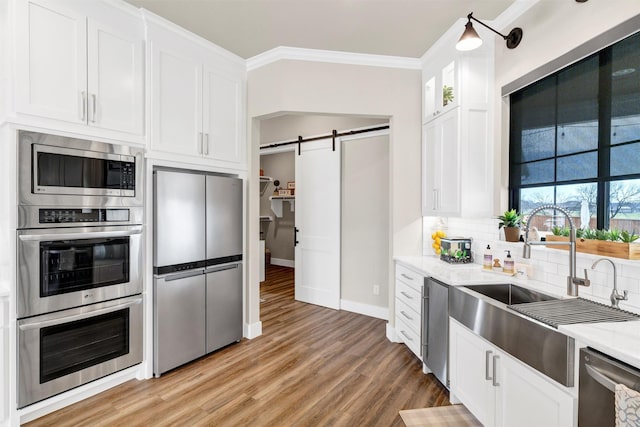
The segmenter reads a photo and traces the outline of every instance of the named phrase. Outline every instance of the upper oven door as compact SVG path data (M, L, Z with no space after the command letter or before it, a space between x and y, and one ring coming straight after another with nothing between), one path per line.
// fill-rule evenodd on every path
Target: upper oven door
M17 317L21 318L141 293L142 289L141 269L142 265L142 226L102 227L84 227L63 229L27 230L18 231Z
M19 163L18 173L19 205L58 207L80 206L93 208L102 207L121 207L142 206L143 202L142 187L144 154L143 149L133 146L110 144L93 141L25 131L18 131L19 143L18 147Z

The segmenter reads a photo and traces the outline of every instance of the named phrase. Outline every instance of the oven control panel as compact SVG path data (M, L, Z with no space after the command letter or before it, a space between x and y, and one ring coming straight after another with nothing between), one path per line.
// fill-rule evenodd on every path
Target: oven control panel
M125 222L129 221L129 209L90 209L86 208L82 209L39 209L39 224L66 223L78 223L95 222L99 223L110 222Z

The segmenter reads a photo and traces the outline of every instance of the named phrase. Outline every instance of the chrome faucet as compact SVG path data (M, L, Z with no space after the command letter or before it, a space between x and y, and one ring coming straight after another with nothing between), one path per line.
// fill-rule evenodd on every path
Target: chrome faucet
M600 258L593 263L591 269L595 269L598 263L602 261L606 261L610 262L613 267L614 282L613 283L613 290L610 297L611 305L614 307L618 307L619 301L624 300L624 301L628 300L628 291L626 290L623 291L623 295L620 294L617 289L617 280L616 267L613 261L607 258Z
M530 245L565 245L569 246L569 275L567 278L567 295L572 296L578 296L578 286L583 286L588 287L590 284L587 274L587 269L584 269L585 275L584 279L576 276L576 230L572 220L568 212L563 208L553 205L543 205L534 209L529 216L525 224L525 230L523 254L523 258L527 259L530 258ZM538 242L540 241L528 242L529 228L529 224L534 215L540 211L547 210L556 210L560 212L568 219L570 228L569 242L552 241Z

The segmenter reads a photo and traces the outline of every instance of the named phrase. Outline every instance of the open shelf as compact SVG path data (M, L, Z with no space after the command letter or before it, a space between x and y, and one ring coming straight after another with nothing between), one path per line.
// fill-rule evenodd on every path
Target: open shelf
M261 196L264 195L265 192L269 184L269 183L273 181L273 178L268 176L260 176L260 192Z
M290 206L290 211L294 213L295 200L295 196L270 196L269 198L271 202L271 209L278 218L281 218L283 215L283 202L289 202Z

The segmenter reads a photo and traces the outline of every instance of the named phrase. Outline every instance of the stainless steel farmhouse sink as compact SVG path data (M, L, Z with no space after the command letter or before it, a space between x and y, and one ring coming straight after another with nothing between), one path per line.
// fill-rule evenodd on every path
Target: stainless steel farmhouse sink
M532 290L514 284L506 283L504 284L470 285L464 286L467 288L508 305L544 301L556 300L556 298L543 293Z
M450 288L449 301L449 315L474 332L523 362L561 384L571 387L574 385L575 341L557 330L527 318L508 308L509 304L519 299L522 303L533 302L535 298L554 298L511 284L500 284L496 285L473 285Z

